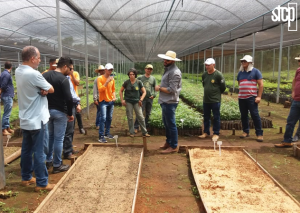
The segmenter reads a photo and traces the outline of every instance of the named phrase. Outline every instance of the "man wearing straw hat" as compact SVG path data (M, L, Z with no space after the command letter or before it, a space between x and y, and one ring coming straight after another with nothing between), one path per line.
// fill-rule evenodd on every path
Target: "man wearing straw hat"
M292 138L294 130L295 125L300 118L300 54L295 58L298 62L299 67L296 71L295 76L292 83L292 96L293 100L287 120L286 128L284 136L284 140L279 144L275 144L274 146L278 148L292 147L293 146L292 142L293 138Z
M181 89L182 82L181 79L182 77L181 72L177 66L175 65L175 61L182 61L176 57L176 53L172 51L167 51L166 54L158 54L158 57L162 58L164 63L165 71L162 77L160 85L155 86L155 91L160 91L158 103L161 105L163 122L166 130L166 141L164 145L159 148L164 149L161 153L166 154L177 152L178 148L178 132L176 124L175 113L177 106L179 102L179 96Z
M98 76L99 77L95 78L93 88L93 96L94 104L96 105L97 109L96 120L95 125L96 123L96 129L99 130L100 126L100 110L99 97L99 93L97 85L97 80L100 76L104 74L105 70L104 66L103 65L99 65L98 69L94 70L96 71L94 72L98 74Z

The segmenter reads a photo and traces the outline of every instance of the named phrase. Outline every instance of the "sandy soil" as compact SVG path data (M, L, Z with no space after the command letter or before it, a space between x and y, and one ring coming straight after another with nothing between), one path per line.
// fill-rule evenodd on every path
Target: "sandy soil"
M4 151L4 159L8 157L19 150L21 148L19 147L3 147Z
M142 150L141 148L123 147L93 147L68 174L63 182L39 212L116 212L131 212L132 205L136 183L139 163Z
M192 166L195 179L198 183L199 190L204 202L209 210L213 212L246 212L250 213L255 212L300 212L300 207L288 196L251 160L241 151L231 150L222 150L220 157L219 152L212 149L203 149L197 148L190 150L191 167Z

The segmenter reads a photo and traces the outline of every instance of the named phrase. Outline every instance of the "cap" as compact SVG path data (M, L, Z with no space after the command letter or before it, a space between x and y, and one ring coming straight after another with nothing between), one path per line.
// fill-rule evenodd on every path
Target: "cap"
M110 69L114 69L112 64L111 63L107 63L105 66L105 69L110 70Z
M254 62L252 60L252 56L248 55L246 55L241 59L239 60L244 61L242 60L249 62Z
M215 64L215 60L212 58L207 58L204 64L208 65Z
M147 64L145 68L145 69L149 68L153 69L153 66L151 64Z

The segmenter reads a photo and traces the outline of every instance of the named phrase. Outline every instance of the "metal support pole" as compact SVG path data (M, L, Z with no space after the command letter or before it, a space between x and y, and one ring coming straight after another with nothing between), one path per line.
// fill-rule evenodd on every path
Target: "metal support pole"
M225 67L225 61L226 57L223 58L224 63L223 68L223 73L225 73L225 69L226 65Z
M211 49L211 58L213 58L213 46Z
M263 49L261 52L261 68L260 70L262 73L263 69Z
M86 95L87 111L87 119L89 119L89 98L88 81L88 55L87 38L87 27L86 20L84 20L84 33L85 49L85 65L86 81Z
M255 61L255 33L253 33L253 50L252 54L253 60L253 64Z
M222 48L221 51L221 71L223 74L223 62L224 64L223 60L224 62L223 53L223 48L224 44L222 44L221 47Z
M46 70L46 56L44 56L44 70ZM18 54L18 62L19 60L19 52Z
M98 65L101 65L101 35L102 34L98 33Z
M188 79L189 79L190 65L190 59L189 61L190 55L188 58Z
M206 54L206 50L204 50L204 56L203 69L203 74L205 71L205 66Z
M193 61L192 65L193 63L192 70L192 82L194 79L194 74L193 76L194 72L194 68L195 62L194 57L195 53L193 53Z
M280 75L281 71L282 55L282 51L283 35L284 26L285 25L281 24L281 28L280 41L279 56L278 74L277 87L276 103L279 103L279 99L280 85Z
M107 63L109 63L109 48L108 50L109 46L108 48L109 42L108 41L106 42L107 46Z
M197 68L197 72L196 83L198 83L198 81L199 75L198 77L199 73L199 66L200 58L199 60L200 55L199 50L198 48L198 57Z
M63 56L62 55L62 47L61 32L60 11L60 0L56 0L56 13L57 23L57 27L58 39L57 37L58 43L58 49L59 57Z
M235 86L235 77L236 73L237 61L236 63L237 57L237 53L236 55L237 49L237 39L235 39L235 43L234 56L234 69L233 84L233 92L234 94Z
M275 66L275 49L273 49L273 79L275 76L274 77Z
M290 75L289 71L290 73L290 46L288 46L288 50L287 63L288 74L287 75L287 80L289 80Z

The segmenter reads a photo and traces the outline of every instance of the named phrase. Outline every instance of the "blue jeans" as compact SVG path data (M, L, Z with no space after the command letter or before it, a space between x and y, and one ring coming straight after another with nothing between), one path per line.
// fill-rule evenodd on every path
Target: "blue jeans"
M177 147L178 143L178 132L176 124L175 113L176 109L178 104L169 104L163 103L162 105L161 103L162 113L162 117L163 121L166 131L166 142L174 149Z
M63 141L66 129L68 119L66 114L58 110L52 109L49 110L50 116L50 118L48 123L49 135L49 150L47 155L46 162L52 162L53 159L53 167L58 167L61 165L62 161L61 157L63 148ZM53 155L53 151L54 153L54 158Z
M213 114L213 131L215 135L219 135L220 127L220 107L221 103L219 102L217 103L203 103L204 119L204 133L208 133L206 134L210 135L211 115L211 110Z
M100 107L100 103L98 100L97 111L96 118L96 122L95 123L96 127L99 126L100 128L100 120L101 112Z
M4 111L2 119L2 130L7 128L10 127L9 119L11 114L13 103L13 98L11 97L2 97L1 99L3 103L4 107Z
M114 102L107 102L103 101L101 102L100 103L100 114L101 112L100 119L99 137L99 138L103 136L104 136L104 127L106 127L105 134L106 135L110 134L110 128L112 120L112 118L114 107Z
M33 130L22 130L23 134L22 146L21 157L21 163L20 161L21 168L21 172L22 180L27 181L32 178L32 172L34 171L36 178L36 185L42 187L47 186L48 182L48 174L47 169L45 164L44 141L45 134L47 126L41 122L41 129Z
M293 134L295 125L300 118L300 101L293 101L290 110L289 115L287 119L286 129L285 131L284 138L284 142L289 143L293 142L292 141Z
M255 128L255 132L257 136L263 136L263 132L262 128L261 121L258 110L258 104L254 102L256 97L252 96L252 97L245 99L239 99L239 107L241 115L242 126L243 128L243 132L249 134L249 124L248 111L250 111L250 114L252 119L254 123Z

